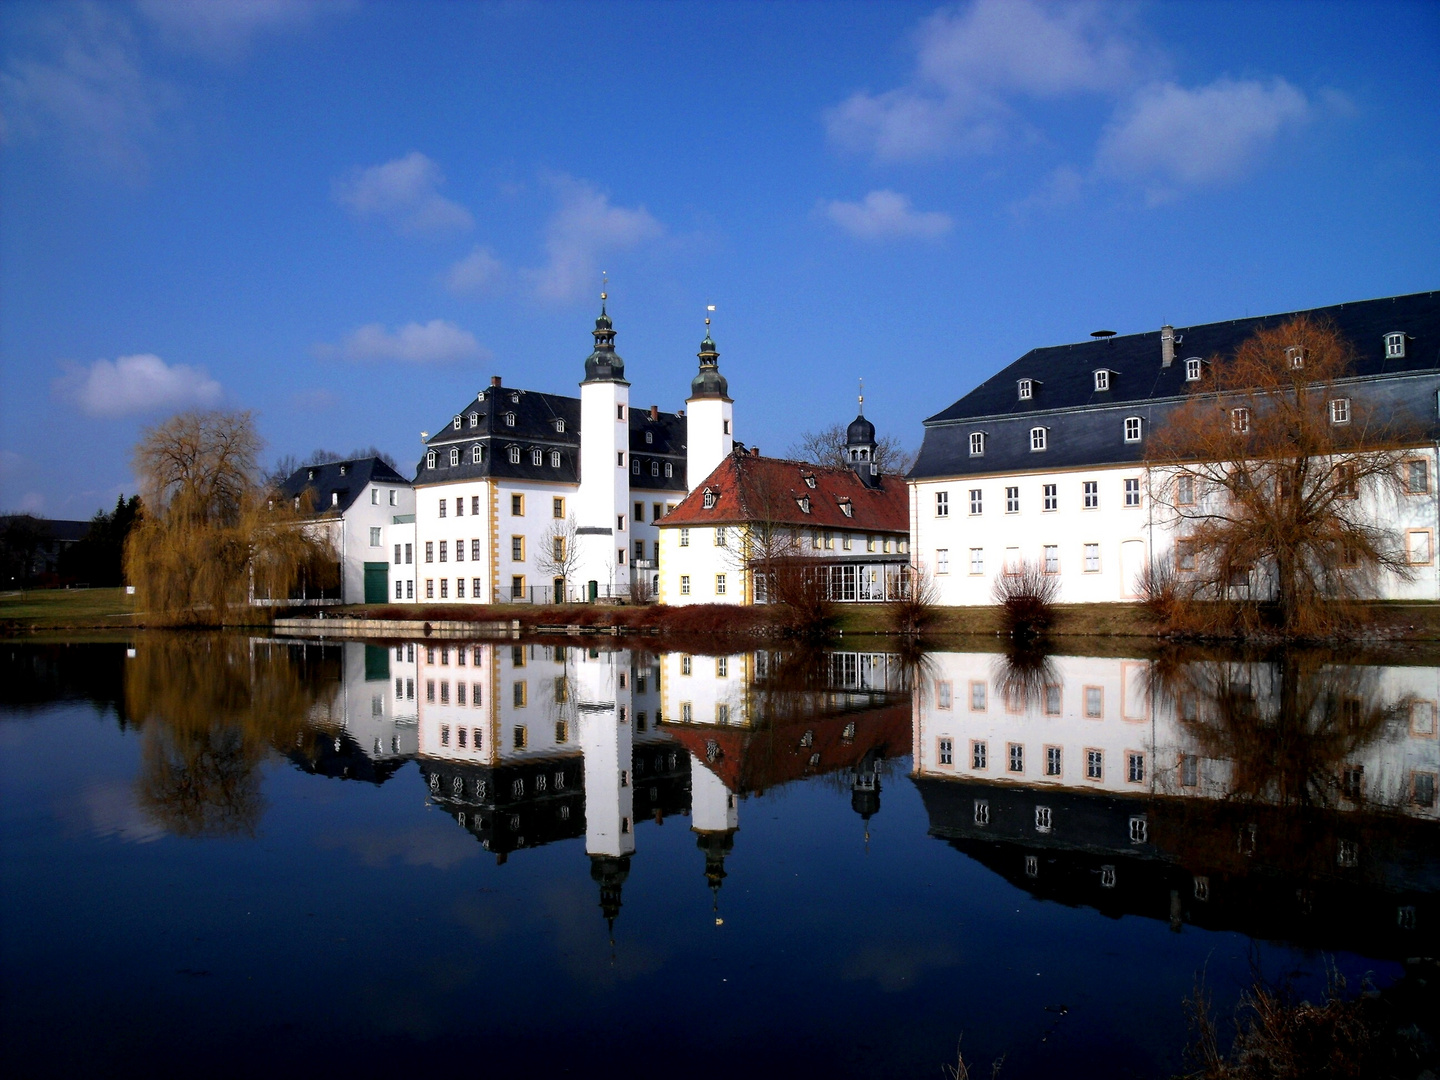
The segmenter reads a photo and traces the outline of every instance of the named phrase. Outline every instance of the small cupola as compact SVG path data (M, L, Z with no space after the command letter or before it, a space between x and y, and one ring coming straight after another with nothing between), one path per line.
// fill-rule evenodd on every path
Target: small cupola
M863 380L859 397L859 415L848 425L844 451L846 461L867 486L876 486L879 482L879 471L875 460L876 444L876 428L863 414Z
M705 319L706 332L697 355L700 363L698 373L692 380L690 398L718 398L728 400L728 382L718 369L719 353L710 333L711 318L707 315Z
M591 332L594 339L594 349L585 362L585 382L626 382L624 375L624 361L614 350L615 333L612 322L607 312L608 292L601 291L602 310L595 322L595 329Z

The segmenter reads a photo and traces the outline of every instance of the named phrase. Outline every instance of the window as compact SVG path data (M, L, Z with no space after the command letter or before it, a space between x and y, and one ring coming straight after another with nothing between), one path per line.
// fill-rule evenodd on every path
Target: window
M1051 808L1044 806L1036 806L1035 811L1035 827L1038 832L1045 833L1050 832L1052 827L1052 817Z
M985 445L985 433L976 432L970 434L969 438L970 450L970 456L983 456Z
M727 419L722 421L722 433L726 435L731 435L731 421Z
M524 494L512 494L510 498L510 511L512 516L523 516L525 511L524 508Z
M679 531L679 537L678 546L684 548L689 546L690 542L690 530L687 528L681 528Z
M1412 789L1411 798L1414 805L1426 808L1434 807L1436 802L1436 774L1432 772L1415 772L1412 777Z
M649 431L645 431L645 443L648 445L653 444L653 433Z
M938 517L947 517L949 512L948 491L935 492L935 515Z
M715 574L715 593L718 597L726 594L726 573Z
M478 516L480 512L480 497L477 495L471 497L471 514Z
M1248 433L1250 429L1250 413L1248 408L1234 408L1230 412L1232 432L1239 434Z
M1124 480L1124 505L1127 507L1136 507L1140 506L1140 482L1138 478L1128 478Z
M566 556L566 538L562 536L552 537L552 557L558 563L564 563Z
M481 541L477 538L472 538L470 542L471 561L479 561L481 557Z
M426 599L434 599L434 579L426 579Z
M1409 530L1406 535L1406 545L1407 561L1412 565L1429 565L1432 561L1432 546L1430 530Z
M1110 387L1110 372L1106 369L1099 369L1094 372L1094 389L1097 391L1107 391Z
M1141 439L1141 434L1142 422L1140 417L1127 417L1124 421L1124 441L1127 443L1138 443Z
M524 548L525 538L519 535L511 536L511 557L512 561L524 561Z
M1176 499L1177 505L1194 505L1196 501L1196 485L1194 475L1182 474L1176 478Z
M989 825L990 819L989 805L988 800L974 800L974 824L981 826Z
M1086 778L1092 780L1099 781L1103 779L1103 751L1099 749L1086 749Z
M1044 573L1049 574L1058 574L1060 569L1058 551L1058 545L1043 545L1043 565Z
M982 681L971 681L970 686L970 711L985 711L987 707L986 700L986 683Z
M636 540L634 543L634 560L642 560L645 558L644 551L644 546L645 542L642 540Z
M413 599L413 589L414 583L413 579L407 579L405 583L406 593L406 599Z
M1353 464L1347 463L1341 463L1335 467L1334 471L1336 498L1353 499L1358 496L1358 485Z
M461 417L457 414L453 419L452 428L458 431L461 427Z
M1202 361L1199 357L1192 357L1185 360L1185 378L1187 382L1199 381L1201 377Z
M640 476L641 468L639 459L632 459L632 475Z
M984 574L984 569L983 548L971 548L969 552L970 556L970 573L974 575Z
M1052 512L1058 509L1058 491L1056 483L1043 484L1042 491L1043 500L1042 509L1046 512Z
M988 766L988 745L984 740L971 741L971 768L977 770L986 770Z
M429 469L435 469L437 466L437 456L435 451L432 450L427 452L426 459L426 467Z
M1132 783L1143 783L1145 778L1145 754L1137 752L1127 752L1127 780Z
M482 583L482 578L476 577L472 579L472 589L471 593L472 599L478 599L481 597Z
M1101 570L1100 561L1099 545L1095 543L1086 543L1084 547L1084 573L1097 573Z
M1058 777L1062 775L1062 748L1057 746L1048 746L1044 749L1046 753L1045 774L1052 777Z
M434 541L427 541L425 544L425 563L434 563Z
M558 433L564 433L566 429L566 423L564 419L557 419L555 422L555 431Z
M1194 572L1197 568L1197 550L1195 541L1186 539L1179 539L1176 543L1176 569L1182 572Z
M378 505L378 500L379 490L375 488L371 488L371 499L372 505Z
M371 547L383 547L382 536L382 529L378 527L371 527L369 530Z
M510 464L519 464L521 459L521 452L519 447L513 445L508 448L507 457Z
M937 708L949 711L952 707L952 684L948 681L936 680L936 692Z
M1432 738L1436 736L1436 703L1432 701L1414 701L1410 707L1410 734L1417 737Z
M1083 505L1085 509L1099 509L1099 504L1098 485L1098 481L1083 481Z
M1085 714L1086 718L1101 718L1103 714L1103 688L1098 686L1086 686L1084 690Z
M508 411L504 415L504 424L509 427L514 427L516 417L514 412Z
M666 462L664 466L664 476L670 479L673 475L673 463Z
M1180 761L1180 783L1182 787L1196 787L1198 783L1198 756L1193 754L1183 754Z
M685 653L681 658L681 674L687 676L692 673L692 669L693 657Z
M1007 745L1008 757L1008 767L1009 771L1019 773L1024 771L1024 749L1022 744L1011 743Z
M714 547L727 547L727 529L722 525L714 530Z
M983 500L982 489L969 489L969 513L972 515L980 515L983 511Z
M1387 359L1392 358L1405 358L1405 334L1400 332L1394 332L1384 335L1385 355Z
M398 578L395 582L395 599L398 600L402 599L402 582Z
M936 557L935 561L937 574L948 574L949 570L949 564L948 549L936 549Z
M703 494L703 508L708 510L715 507L717 499L717 494L708 488L706 488Z
M1427 494L1429 489L1428 468L1428 462L1424 460L1409 460L1403 464L1403 473L1406 494Z
M617 565L624 565L625 563L626 552L624 547L617 549Z
M448 541L439 541L439 562L443 563L447 561L447 557Z
M1019 512L1019 488L1012 486L1005 489L1006 512L1011 514Z
M716 660L716 675L721 678L728 677L728 657L718 657Z
M388 493L389 497L389 505L393 506L397 505L397 492L393 489L389 489Z
M457 599L465 599L465 578L456 578L456 595Z
M1289 363L1289 367L1293 370L1298 370L1303 369L1305 363L1306 355L1304 348L1296 346L1286 348L1285 352Z
M394 545L394 565L401 565L402 560L401 556L402 550L402 545L398 543Z
M681 575L680 580L680 595L687 596L691 594L691 580L689 575Z
M448 598L448 589L449 579L439 579L440 591L440 598L444 599Z
M638 522L644 522L644 504L640 502L635 502L633 505L634 520Z
M617 421L623 421L625 418L625 405L617 405Z
M1047 429L1043 427L1035 427L1030 430L1030 448L1032 452L1038 452L1046 450L1047 446Z
M1031 400L1033 395L1033 381L1030 379L1022 379L1018 381L1018 399L1024 401Z
M939 740L938 751L938 763L943 766L953 766L953 740L946 738Z
M460 465L460 451L458 447L452 447L449 451L449 463L452 467Z
M1115 888L1117 879L1115 866L1110 864L1101 865L1100 882L1101 887L1108 888Z
M1338 398L1329 400L1329 408L1330 420L1332 424L1341 424L1348 423L1351 417L1350 400L1345 398Z

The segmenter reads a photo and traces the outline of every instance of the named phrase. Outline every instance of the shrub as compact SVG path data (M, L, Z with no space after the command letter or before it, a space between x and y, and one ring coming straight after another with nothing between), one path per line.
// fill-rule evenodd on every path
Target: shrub
M1044 573L1040 563L1022 561L1018 566L997 576L993 588L993 595L1001 610L1002 627L1014 637L1039 636L1051 628L1055 619L1055 599L1058 592L1058 577Z

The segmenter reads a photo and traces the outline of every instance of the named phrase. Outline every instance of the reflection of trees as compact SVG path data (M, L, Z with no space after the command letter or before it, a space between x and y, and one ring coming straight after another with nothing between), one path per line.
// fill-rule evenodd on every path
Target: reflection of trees
M256 769L271 747L293 747L325 683L307 671L303 651L229 636L209 635L201 637L165 637L141 640L126 668L126 697L132 720L143 732L142 770L136 781L138 804L161 825L179 835L253 835L264 807Z
M1046 687L1058 686L1061 680L1047 650L1047 643L1042 639L1017 639L1010 651L1000 657L997 663L995 685L1007 707L1013 711L1037 711L1043 706Z

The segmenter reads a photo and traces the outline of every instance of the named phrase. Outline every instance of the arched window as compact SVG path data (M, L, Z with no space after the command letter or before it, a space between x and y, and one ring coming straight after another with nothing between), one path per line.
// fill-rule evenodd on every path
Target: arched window
M1200 357L1192 357L1185 360L1185 378L1187 382L1199 381L1201 377L1202 361Z
M508 448L508 459L511 464L520 464L520 448L517 446L512 446Z
M647 445L653 444L653 433L648 431L645 434L645 441Z
M458 414L453 419L453 423L452 425L455 430L459 430L461 427L461 418Z
M550 464L552 468L559 468L561 461L561 455L559 451L552 450L550 453Z
M557 433L564 433L566 429L566 424L564 419L557 419L555 422L555 429Z
M652 461L650 468L650 473L652 477L658 477L660 472L659 463L660 462Z
M460 451L458 447L452 447L449 452L449 464L452 466L458 466L460 461Z
M1038 452L1047 450L1048 434L1046 427L1035 427L1030 430L1030 448L1032 452Z
M707 488L703 494L703 505L705 509L712 509L715 507L717 498L716 493Z
M473 445L471 459L473 464L479 464L483 462L483 445L478 443Z
M1384 335L1385 354L1386 358L1405 358L1405 339L1406 335L1402 332L1394 332Z
M1142 422L1140 417L1126 417L1124 423L1124 440L1128 443L1132 443L1139 442L1141 438L1141 432Z
M532 464L536 466L543 465L543 451L538 448L534 448L531 453Z
M437 465L437 456L435 451L432 450L427 452L426 459L426 467L429 469L435 469Z
M669 478L673 476L673 464L667 462L664 467L664 473L665 477Z
M640 475L640 463L638 459L632 458L632 475Z
M469 426L473 428L477 427L479 419L477 412L471 412L468 417L469 421Z
M1019 400L1031 400L1033 393L1033 381L1030 379L1022 379L1018 381L1018 396Z
M515 414L512 412L505 412L504 417L506 426L515 427Z

